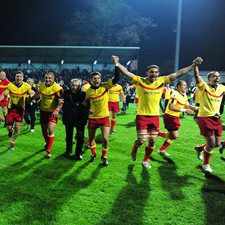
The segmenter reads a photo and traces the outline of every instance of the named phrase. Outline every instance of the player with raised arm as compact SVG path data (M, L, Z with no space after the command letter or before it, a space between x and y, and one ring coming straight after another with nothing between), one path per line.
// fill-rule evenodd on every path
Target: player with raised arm
M222 130L223 132L222 124L220 120L220 116L219 112L222 99L225 92L225 85L219 84L220 78L220 73L217 71L212 71L208 73L208 83L204 82L200 74L197 64L194 69L196 82L199 92L201 96L201 100L198 112L197 119L198 124L200 129L201 135L205 137L206 143L202 148L203 152L203 162L202 169L206 172L210 173L213 171L210 165L210 160L212 152L215 147L221 146Z
M138 76L128 71L127 68L120 64L118 56L113 56L113 61L115 65L119 68L122 73L131 78L133 83L135 84L138 95L137 114L136 119L137 139L134 143L132 148L131 155L132 159L136 161L136 156L138 148L143 144L146 139L148 141L148 145L145 149L145 155L142 163L144 167L149 168L150 166L150 156L154 148L155 140L158 135L159 127L159 122L160 108L159 104L165 85L171 82L192 70L195 64L201 64L201 58L199 57L195 59L191 65L180 70L167 76L159 76L159 67L156 65L152 65L148 67L146 72L147 76L143 77Z

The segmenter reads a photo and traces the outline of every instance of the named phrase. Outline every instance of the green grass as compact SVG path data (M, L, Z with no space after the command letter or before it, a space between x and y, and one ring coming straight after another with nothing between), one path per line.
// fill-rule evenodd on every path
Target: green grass
M188 116L182 120L179 139L172 145L169 151L175 164L169 164L158 155L157 150L164 139L158 138L153 157L152 168L148 171L142 169L141 162L144 152L144 146L140 149L136 163L130 160L130 150L136 135L134 123L134 109L132 108L127 115L118 116L117 132L110 137L110 152L109 157L110 165L106 168L99 166L101 146L97 146L98 157L95 162L89 163L89 151L85 152L83 161L77 162L62 158L65 149L64 136L64 128L61 122L57 125L56 134L56 140L53 151L53 157L49 160L44 159L43 144L39 126L36 127L35 133L23 133L18 138L15 152L7 151L7 134L5 128L1 128L0 167L0 225L24 224L43 225L47 224L68 225L148 225L152 224L161 225L210 225L214 224L221 225L225 224L225 170L224 163L217 150L213 155L212 165L215 176L205 177L197 167L201 164L196 158L193 148L197 143L204 143L199 134L199 130L192 117Z

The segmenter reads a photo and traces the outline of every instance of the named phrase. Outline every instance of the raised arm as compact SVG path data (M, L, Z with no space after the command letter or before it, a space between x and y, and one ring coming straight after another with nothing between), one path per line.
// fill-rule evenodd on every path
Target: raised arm
M171 83L172 82L178 78L192 70L196 65L200 65L203 61L204 60L200 57L198 57L194 59L192 64L191 65L178 70L177 72L176 70L176 72L169 75L168 75L170 79Z
M121 73L131 78L134 78L132 77L136 75L128 71L128 69L126 67L119 63L119 58L118 56L114 56L113 54L112 59L112 61L114 65L120 69Z
M197 84L203 81L203 79L201 78L198 65L195 65L194 68L194 76Z

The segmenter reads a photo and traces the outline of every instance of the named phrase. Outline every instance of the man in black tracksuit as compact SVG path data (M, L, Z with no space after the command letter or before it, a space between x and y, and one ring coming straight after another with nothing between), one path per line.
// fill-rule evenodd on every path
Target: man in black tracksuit
M83 104L85 97L85 92L81 91L81 85L82 83L80 79L72 79L68 88L64 90L63 99L64 97L64 104L62 110L63 114L62 115L63 124L65 125L66 135L66 149L65 156L69 158L70 158L72 154L73 136L73 132L75 127L76 129L76 141L75 156L74 156L76 160L81 160L82 158L82 150L84 142L84 136L85 126L87 122L89 109L88 106L87 106Z
M27 83L31 85L31 87L34 92L34 96L30 97L27 97L25 101L25 110L24 119L26 123L30 126L30 131L33 132L34 132L35 123L36 119L35 112L37 108L39 99L39 95L38 90L35 84L33 79L32 78L28 78L27 81Z

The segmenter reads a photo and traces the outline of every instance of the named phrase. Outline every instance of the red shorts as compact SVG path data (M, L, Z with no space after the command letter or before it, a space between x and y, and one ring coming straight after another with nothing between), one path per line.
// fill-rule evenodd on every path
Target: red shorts
M109 111L116 113L118 113L120 111L119 108L119 102L108 102L108 105Z
M8 99L4 99L0 101L0 107L7 107L9 102Z
M217 136L221 136L223 131L222 124L219 118L215 117L197 117L197 122L199 126L201 132L201 136L202 135L206 137L213 136L213 135Z
M54 117L53 112L40 111L40 123L42 124L57 123L58 119L59 118L55 116Z
M167 114L166 115L165 113L163 118L165 127L168 131L175 131L179 129L180 125L180 118L178 117Z
M88 128L93 128L106 127L110 127L110 122L109 117L103 117L105 118L101 118L91 119L89 117L88 124Z
M160 121L159 116L147 116L137 115L136 118L136 129L139 130L145 130L147 129L149 131L157 131L158 133L159 129Z
M13 109L9 109L7 114L6 117L6 123L7 125L11 125L15 122L22 122L24 114L24 109L20 109L14 108Z

